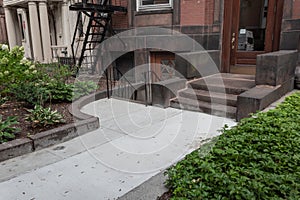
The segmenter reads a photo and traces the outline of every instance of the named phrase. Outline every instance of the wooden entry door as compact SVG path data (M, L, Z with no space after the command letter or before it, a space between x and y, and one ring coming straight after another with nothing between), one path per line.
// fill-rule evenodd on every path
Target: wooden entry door
M230 72L230 66L241 65L256 65L256 56L260 54L278 50L279 46L279 42L281 25L283 5L284 0L227 0L225 3L223 37L223 59L228 62L223 64L223 72Z
M152 77L151 77L154 83L155 82L169 79L175 77L175 57L174 53L166 52L152 52L151 55L151 65Z

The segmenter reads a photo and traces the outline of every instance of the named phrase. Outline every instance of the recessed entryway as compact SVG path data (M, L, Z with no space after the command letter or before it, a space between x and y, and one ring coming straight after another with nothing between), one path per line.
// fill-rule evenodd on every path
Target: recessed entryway
M240 74L255 75L256 71L256 65L234 65L230 66L230 73L236 74Z
M283 5L283 0L229 0L224 2L225 11L224 11L222 56L223 61L222 68L224 72L253 74L255 73L256 57L257 55L278 50L279 46L280 33Z

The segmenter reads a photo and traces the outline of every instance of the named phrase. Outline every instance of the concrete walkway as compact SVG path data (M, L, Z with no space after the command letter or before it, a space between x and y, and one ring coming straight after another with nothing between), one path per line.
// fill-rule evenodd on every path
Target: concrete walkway
M70 199L74 200L91 199L116 199L170 166L198 147L209 138L213 137L219 134L218 130L226 124L232 126L236 123L232 120L200 113L179 110L170 108L164 109L112 99L103 99L86 105L81 111L92 115L99 116L101 128L64 143L0 163L0 189L1 199L12 200L16 199L37 200Z

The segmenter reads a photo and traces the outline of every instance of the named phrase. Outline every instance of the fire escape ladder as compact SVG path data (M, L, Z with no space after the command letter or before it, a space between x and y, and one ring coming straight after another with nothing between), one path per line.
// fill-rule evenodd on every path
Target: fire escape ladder
M119 6L108 5L108 1L105 0L97 4L84 1L80 3L76 3L70 6L70 10L74 11L78 11L76 26L73 37L73 40L71 45L74 62L77 67L77 73L80 67L88 70L94 73L97 64L96 60L97 48L98 45L105 40L107 31L109 28L112 15L115 11L122 12L127 12L126 8Z

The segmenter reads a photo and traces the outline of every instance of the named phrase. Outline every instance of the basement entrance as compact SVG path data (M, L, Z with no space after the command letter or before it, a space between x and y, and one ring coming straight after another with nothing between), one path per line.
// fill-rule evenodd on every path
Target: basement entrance
M279 40L281 25L283 4L283 0L230 0L225 1L224 26L223 34L224 38L223 45L223 71L232 73L247 74L255 74L256 56L261 54L278 50L279 46Z

